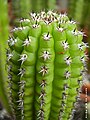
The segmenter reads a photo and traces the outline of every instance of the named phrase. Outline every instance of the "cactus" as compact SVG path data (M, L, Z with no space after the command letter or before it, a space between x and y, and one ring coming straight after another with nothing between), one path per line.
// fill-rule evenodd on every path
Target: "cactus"
M79 23L81 28L87 27L88 29L89 27L89 23L90 13L89 15L90 11L90 6L89 8L90 4L90 1L88 0L76 0L78 1L74 0L70 0L68 3L68 11L69 17L74 19L78 21Z
M48 9L55 9L56 8L55 4L56 6L56 0L48 0Z
M13 23L12 23L14 26L18 26L19 22L19 19L25 18L29 18L29 13L31 10L31 0L12 0L12 13L13 19L12 17L11 23L13 21Z
M79 22L79 26L81 26L84 18L83 19L83 14L85 10L83 9L85 4L84 1L85 0L76 0L78 1L74 0L70 0L68 6L69 10L68 13L69 11L69 16L75 20ZM84 17L85 17L85 16L84 15Z
M89 26L89 24L88 20L90 19L88 19L90 11L89 13L90 9L90 6L89 8L90 4L90 1L88 0L84 0L83 12L82 23L82 27L88 27L89 28L88 24Z
M12 108L14 118L17 120L34 120L32 119L39 120L67 120L72 117L73 116L71 116L74 110L75 103L79 97L80 88L82 79L82 76L85 70L86 56L84 52L87 45L86 43L82 42L83 34L83 33L77 30L76 24L74 21L70 21L66 14L58 14L51 11L46 12L48 13L42 12L37 14L35 13L31 13L30 15L30 19L24 19L20 21L20 27L16 28L14 28L11 32L14 34L9 37L8 41L7 58L8 78L9 87L8 89L10 93L9 96L10 101L9 101Z
M78 1L74 0L70 0L68 6L69 10L68 11L70 17L73 18L79 22L79 25L78 26L86 32L87 36L87 37L84 38L84 41L87 41L90 47L90 41L89 43L90 39L90 21L89 23L90 19L90 0L76 0ZM90 64L88 60L88 73L90 73ZM88 52L90 58L90 49L88 49Z
M12 0L12 11L14 16L15 14L15 17L20 18L20 17L23 18L28 18L30 16L28 14L31 9L31 1L30 0L24 1L26 0Z
M68 3L68 9L69 17L73 18L75 10L75 0L69 0Z
M7 92L5 88L6 83L7 79L7 74L5 70L6 58L6 53L5 55L6 51L5 48L6 50L6 42L8 38L9 31L8 30L8 18L7 5L7 1L5 0L0 0L0 102L2 102L3 106L6 107L7 111L11 114L10 106L9 106L8 102L7 93L5 92Z

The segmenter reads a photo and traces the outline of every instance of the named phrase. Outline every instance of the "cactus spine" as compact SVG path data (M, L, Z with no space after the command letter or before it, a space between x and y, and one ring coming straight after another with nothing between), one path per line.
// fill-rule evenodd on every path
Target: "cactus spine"
M13 34L8 40L8 45L9 47L7 53L7 58L8 70L10 89L9 87L10 94L10 98L12 105L12 109L16 120L20 119L23 120L33 120L31 119L40 120L62 120L67 120L72 117L70 116L71 112L74 108L74 104L77 100L76 96L78 96L78 92L80 87L80 82L82 79L82 75L84 70L85 65L86 57L84 52L87 45L86 44L82 42L83 34L83 33L77 30L76 23L73 21L69 21L69 18L64 14L57 14L51 11L46 12L48 13L42 12L37 14L35 13L31 13L31 15L30 19L25 19L20 22L21 24L19 28L16 28L12 30Z

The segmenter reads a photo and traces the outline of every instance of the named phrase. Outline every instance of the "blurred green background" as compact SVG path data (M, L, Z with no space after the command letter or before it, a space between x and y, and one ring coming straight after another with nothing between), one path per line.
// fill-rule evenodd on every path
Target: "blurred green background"
M13 27L18 26L18 21L23 18L29 18L30 11L31 12L37 12L37 13L44 10L44 11L53 10L63 14L63 13L67 13L70 19L71 20L75 20L77 23L78 29L84 32L85 34L83 41L88 43L90 47L90 0L0 0L0 116L2 113L2 111L5 107L8 112L8 113L12 114L11 111L11 109L8 103L7 92L8 92L6 88L7 84L7 74L5 69L6 59L6 53L7 41L9 34L10 31ZM80 120L90 120L90 112L88 112L88 119L85 119L84 115L85 111L85 106L84 102L85 98L85 91L84 93L85 87L89 86L88 87L88 111L90 111L90 49L89 47L86 51L87 56L88 54L87 67L88 71L87 72L85 78L83 78L85 82L82 88L81 99L80 104L81 102L81 106L78 106L78 112L76 112L74 119L75 120L79 120L79 118L81 118Z

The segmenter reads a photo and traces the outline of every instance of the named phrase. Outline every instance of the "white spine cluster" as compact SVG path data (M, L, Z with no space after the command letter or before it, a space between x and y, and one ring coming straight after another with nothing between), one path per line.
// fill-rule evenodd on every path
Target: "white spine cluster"
M50 53L48 51L44 51L41 57L45 60L43 61L45 61L49 59L50 59Z
M22 78L23 74L24 76L25 70L24 68L20 68L19 71L20 71L18 75L21 75Z
M50 41L51 35L48 33L43 36L44 40L48 41L49 39Z
M30 38L26 39L23 43L23 46L29 46L31 42L31 39Z
M27 57L27 55L26 54L22 54L21 56L20 54L20 59L17 61L21 61L21 65L22 64L26 61Z
M48 68L46 66L42 66L40 72L38 73L42 73L42 77L43 76L48 73Z
M63 40L62 45L65 51L66 50L70 47L69 46L68 42L64 41Z
M18 102L18 109L21 110L21 120L24 120L24 99L23 101L24 94L24 90L26 82L23 80L18 83L20 88L20 92L19 90L18 94L20 98L17 102Z

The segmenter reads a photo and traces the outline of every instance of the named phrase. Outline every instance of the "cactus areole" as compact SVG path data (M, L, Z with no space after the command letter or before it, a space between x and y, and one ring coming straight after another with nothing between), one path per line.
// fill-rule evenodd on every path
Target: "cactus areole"
M8 77L9 89L8 87L10 104L13 112L14 119L17 120L67 120L72 119L74 110L74 107L76 102L79 97L80 85L80 81L82 81L82 77L83 73L85 70L85 65L86 57L85 53L86 45L82 40L83 36L83 33L77 30L76 24L74 21L70 21L66 14L58 14L51 11L46 12L48 13L43 12L39 13L31 13L30 15L30 19L24 19L20 20L20 27L16 28L12 30L13 34L13 35L9 37L8 42L7 59L8 73Z

